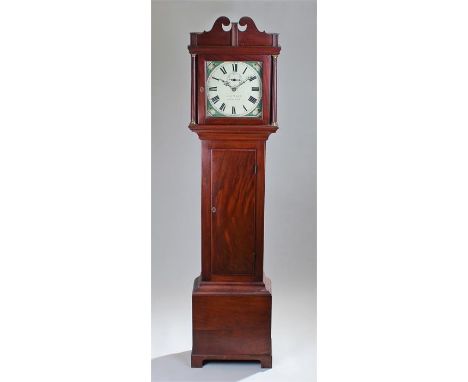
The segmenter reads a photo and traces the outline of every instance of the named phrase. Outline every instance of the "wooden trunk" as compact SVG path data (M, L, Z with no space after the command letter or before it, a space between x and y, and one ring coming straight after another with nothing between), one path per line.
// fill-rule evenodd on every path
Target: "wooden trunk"
M213 131L199 126L191 126L194 131L198 132L202 140L202 274L195 279L192 297L193 333L192 367L202 367L204 360L255 360L261 362L262 367L267 368L272 366L271 323L272 297L270 280L263 274L263 236L265 177L265 142L272 128L268 127L243 130L243 140L231 130L225 131L218 127Z

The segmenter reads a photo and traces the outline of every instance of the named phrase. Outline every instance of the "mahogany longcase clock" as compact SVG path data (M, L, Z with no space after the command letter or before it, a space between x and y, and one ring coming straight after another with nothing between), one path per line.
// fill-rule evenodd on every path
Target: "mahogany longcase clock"
M271 326L272 294L270 281L263 272L265 165L265 147L267 138L278 129L276 117L276 79L277 57L281 49L278 45L278 34L260 32L251 18L243 16L237 24L226 17L219 17L209 32L191 33L189 49L191 56L191 121L189 127L202 140L202 191L201 212L202 222L201 275L194 280L192 298L193 345L191 359L192 367L201 367L206 360L258 360L264 368L272 367Z

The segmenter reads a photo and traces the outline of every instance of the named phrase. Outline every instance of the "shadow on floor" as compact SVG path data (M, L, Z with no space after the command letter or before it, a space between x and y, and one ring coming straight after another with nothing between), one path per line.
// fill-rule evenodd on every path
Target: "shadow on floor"
M201 368L190 368L190 350L185 352L175 353L155 358L151 362L151 382L170 382L174 381L181 382L236 382L255 374L266 372L271 369L261 369L260 362L218 361L212 361L208 362Z

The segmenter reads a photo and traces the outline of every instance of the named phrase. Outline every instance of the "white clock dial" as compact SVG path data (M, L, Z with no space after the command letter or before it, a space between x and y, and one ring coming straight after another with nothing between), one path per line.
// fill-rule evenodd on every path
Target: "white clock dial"
M207 77L206 85L207 107L207 116L216 117L262 117L262 62L252 61L206 61Z

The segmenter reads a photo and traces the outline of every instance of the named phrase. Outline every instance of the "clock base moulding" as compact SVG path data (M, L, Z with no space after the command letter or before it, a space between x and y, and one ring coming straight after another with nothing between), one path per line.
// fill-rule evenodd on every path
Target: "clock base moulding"
M202 282L200 276L195 279L192 296L193 338L193 345L191 357L191 367L203 367L204 362L211 360L254 361L260 361L262 368L272 368L271 319L272 296L270 280L264 275L263 281L249 284L242 283Z

